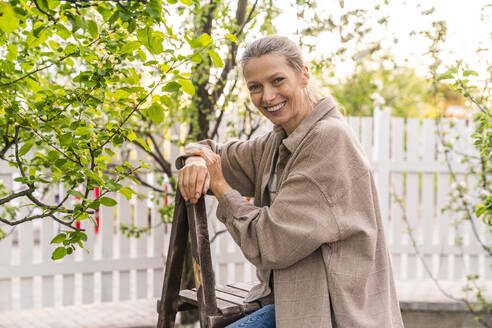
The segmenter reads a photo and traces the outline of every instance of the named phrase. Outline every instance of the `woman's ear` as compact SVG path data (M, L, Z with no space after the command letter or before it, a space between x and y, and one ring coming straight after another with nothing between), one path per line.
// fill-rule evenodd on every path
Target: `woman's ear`
M307 86L309 82L310 76L309 70L307 66L304 66L303 73L302 72L303 78L303 87L305 87Z

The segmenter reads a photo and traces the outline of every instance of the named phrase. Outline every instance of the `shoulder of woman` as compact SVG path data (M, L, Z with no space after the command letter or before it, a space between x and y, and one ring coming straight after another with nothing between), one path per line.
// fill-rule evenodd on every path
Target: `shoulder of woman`
M343 118L335 117L328 117L317 122L313 127L312 132L310 132L307 141L312 144L316 148L322 148L326 151L327 147L334 148L345 147L352 147L357 146L358 140L351 128L344 120Z
M346 169L358 171L366 171L370 166L365 154L355 134L343 118L330 117L316 123L303 144L298 159L302 167L310 167L314 170L324 169L333 172Z

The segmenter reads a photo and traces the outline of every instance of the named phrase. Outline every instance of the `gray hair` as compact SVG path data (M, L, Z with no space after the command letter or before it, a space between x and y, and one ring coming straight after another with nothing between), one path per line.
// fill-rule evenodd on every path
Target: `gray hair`
M244 68L248 61L254 58L257 58L269 54L275 54L284 57L287 61L288 65L298 72L303 74L305 65L301 50L296 44L287 37L275 35L270 35L256 40L247 46L240 59L241 67L244 73ZM313 88L311 84L309 84L306 89L308 99L313 105L321 98Z

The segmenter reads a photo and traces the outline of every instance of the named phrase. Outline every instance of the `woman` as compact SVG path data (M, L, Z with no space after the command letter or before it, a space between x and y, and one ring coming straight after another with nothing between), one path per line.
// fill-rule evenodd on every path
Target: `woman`
M209 140L191 145L186 153L176 161L179 170L179 187L184 199L193 203L210 188L219 201L217 217L222 221L249 261L255 265L260 283L252 289L245 301L258 300L264 304L271 304L231 325L231 327L362 327L403 327L389 260L372 172L359 143L331 98L315 99L309 87L309 72L296 45L286 37L270 36L255 41L247 47L241 59L244 77L253 103L274 125L273 131L261 137L248 141L236 141L221 145ZM243 196L254 196L254 205L247 201Z

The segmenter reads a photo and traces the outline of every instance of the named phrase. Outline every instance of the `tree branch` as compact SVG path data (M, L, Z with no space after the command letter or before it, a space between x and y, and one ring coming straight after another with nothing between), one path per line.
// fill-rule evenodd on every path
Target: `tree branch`
M121 129L123 126L134 113L138 110L140 106L155 90L166 76L169 71L173 70L178 66L174 67L175 62L173 62L173 66L172 64L167 71L163 73L159 80L151 90L136 104L132 110L127 116L120 124L118 127L108 138L100 147L101 149L108 143L109 143L114 136L121 131Z
M172 170L171 163L165 159L162 153L157 145L157 143L154 136L149 132L147 135L151 140L158 155L159 156L153 156L158 162L167 175L170 177L172 176Z
M213 236L210 240L210 244L214 242L218 236L228 231L224 229L225 230L220 230L216 232L215 233Z
M11 85L20 81L40 71L42 71L56 64L61 62L67 58L80 53L80 51L76 51L61 57L61 58L56 61L55 61L50 64L40 68L33 70L18 78L14 80L10 81L6 83L0 84L0 88L2 88ZM100 36L92 42L87 45L89 47L100 40Z
M143 146L139 143L135 141L131 142L139 148L143 150L148 154L160 165L163 170L168 176L172 176L171 164L168 162L162 159L157 155L151 151L152 152L147 151L144 146Z
M4 159L5 154L14 143L14 141L10 141L9 138L9 131L10 123L7 123L6 126L5 131L5 135L3 136L4 142L4 146L0 151L0 158L3 159Z
M29 188L25 190L15 193L12 194L4 198L0 199L0 205L7 203L12 200L16 198L25 196L30 193L34 192L35 189L34 186L29 186Z
M39 7L37 0L32 0L36 7L41 13L45 14L52 23L55 24L57 23L57 19L56 19L51 15Z
M162 189L160 189L150 184L141 178L140 177L136 172L134 175L133 173L133 177L138 181L144 186L151 189L156 192L162 193L166 193L166 191ZM166 195L172 195L171 193L167 193Z
M256 8L258 1L259 0L256 0L248 14L248 15L247 19L243 22L239 30L238 30L236 35L238 35L242 34L244 28L246 24L250 22L252 18L252 16Z
M216 120L216 125L215 123L214 129L210 137L210 139L215 139L218 133L218 128L219 128L223 118L224 112L224 110L221 110L219 116ZM230 98L234 89L235 89L238 81L238 79L236 78L232 87L231 88L231 89L226 97L226 101L224 101L224 104L226 104Z
M461 188L457 188L459 197L462 203L464 209L467 215L468 220L470 223L474 236L483 249L487 252L489 256L492 256L492 247L485 244L482 240L477 230L473 216L474 216L471 210L470 210L468 202L465 200L465 196ZM448 152L444 152L445 160L448 170L453 181L458 181L452 165L449 156ZM441 118L438 116L437 132L440 141L443 146L445 143L443 139L443 135L441 129Z
M228 56L225 63L219 79L212 93L215 103L223 93L226 83L227 76L232 69L236 66L236 58L238 47L236 43L230 41L229 48L229 52L230 56ZM248 14L245 20L245 15L247 0L240 0L237 7L236 12L236 23L240 26L234 34L237 36L241 35L245 26L252 18L253 13L257 6L258 0L256 0Z
M63 225L64 225L74 230L79 231L84 231L84 229L80 229L75 227L70 224L74 222L68 223L66 222L57 218L57 217L52 214L39 214L41 215L37 215L28 217L18 220L14 221L10 221L2 218L0 216L0 222L2 222L8 225L13 226L18 225L25 222L33 221L33 220L42 218L49 217Z
M78 159L76 160L67 155L64 151L60 149L56 146L54 145L36 130L37 129L32 128L30 131L31 131L35 134L48 145L57 151L61 154L67 159L81 167L83 167L83 165L80 160L80 158L76 158Z
M398 203L402 211L402 218L404 222L407 227L407 232L413 247L415 251L415 255L419 258L426 272L435 285L444 296L452 300L462 303L466 306L467 310L476 316L477 320L485 327L489 327L485 321L479 316L479 312L474 309L473 305L470 301L465 298L458 298L452 295L445 290L441 285L439 281L433 274L427 263L424 259L421 252L416 240L413 234L413 230L408 221L408 218L406 212L406 206L403 199L399 198L393 191L392 195L396 203Z
M22 177L27 178L25 174L23 166L18 153L19 152L18 145L18 136L20 128L20 127L18 124L15 128L15 134L14 138L15 148L15 156L16 162L21 173ZM28 183L29 188L34 188L34 184L31 183L31 184Z

